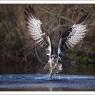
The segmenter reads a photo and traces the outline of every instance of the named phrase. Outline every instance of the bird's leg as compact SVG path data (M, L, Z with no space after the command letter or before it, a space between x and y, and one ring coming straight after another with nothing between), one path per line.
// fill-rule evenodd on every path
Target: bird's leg
M52 80L53 73L52 74L51 72L50 77Z
M53 73L53 71L55 68L57 64L52 64L52 68L51 79L53 77L55 73Z
M50 73L49 74L51 79L52 77L52 63L50 61Z

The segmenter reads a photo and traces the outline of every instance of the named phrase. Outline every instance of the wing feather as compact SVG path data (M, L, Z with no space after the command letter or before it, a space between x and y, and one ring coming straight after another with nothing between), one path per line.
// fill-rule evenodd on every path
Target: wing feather
M29 8L27 8L25 12L27 23L27 30L28 30L36 45L40 46L41 48L45 48L46 54L46 56L47 54L49 58L51 55L51 44L50 37L46 35L46 34L42 32L41 25L42 23L39 19L39 17L38 19L34 11L30 6Z
M47 54L50 58L51 54L51 43L49 35L47 38L49 44L46 50L47 50Z
M67 29L65 32L64 31L59 41L58 50L58 57L60 59L58 59L60 63L61 61L64 56L64 54L65 50L69 49L73 47L81 41L85 36L87 32L87 26L86 21L88 17L90 17L89 13L84 14L86 15L81 16L81 17L78 22L71 27L69 28L68 26Z
M31 9L30 5L26 10L25 12L27 23L27 30L28 30L36 45L38 45L42 47L42 46L46 45L45 39L44 39L46 35L44 35L46 34L42 32L41 26L42 22L38 19L33 9L32 7Z
M67 38L66 44L68 48L72 48L73 47L77 44L84 38L86 33L87 33L87 26L82 24L82 23L78 24L74 24L72 27L72 30Z

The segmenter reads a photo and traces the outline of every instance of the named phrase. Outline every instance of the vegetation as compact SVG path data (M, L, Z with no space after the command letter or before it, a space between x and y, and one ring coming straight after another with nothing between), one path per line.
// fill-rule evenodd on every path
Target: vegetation
M84 12L89 12L90 16L91 14L90 18L87 19L88 31L88 32L84 40L82 41L76 46L72 49L66 52L65 57L63 68L63 72L65 73L72 74L95 74L95 69L94 71L95 63L95 9L94 5L31 5L34 9L39 18L42 20L43 26L51 36L53 45L56 50L58 42L60 35L64 32L66 28L75 23L76 23L81 16L82 15L86 13ZM32 39L26 29L26 23L25 25L24 15L25 7L29 6L27 5L0 5L0 73L31 73L42 72L43 70L42 71L43 64L40 63L35 54L34 48L35 46L33 43ZM44 59L44 57L41 58Z

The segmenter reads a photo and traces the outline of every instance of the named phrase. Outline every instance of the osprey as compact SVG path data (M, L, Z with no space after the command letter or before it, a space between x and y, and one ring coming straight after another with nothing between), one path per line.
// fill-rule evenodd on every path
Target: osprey
M54 73L59 73L57 72L62 71L62 59L64 56L64 52L67 47L69 49L73 47L78 43L84 38L86 33L87 33L87 26L84 22L84 21L87 17L87 14L80 19L77 24L72 25L69 29L69 30L62 34L60 39L59 42L58 47L57 54L52 54L52 47L51 40L49 34L45 33L43 30L41 24L42 26L42 24L41 20L37 17L33 9L34 8L28 7L27 9L26 7L25 15L26 19L27 29L33 39L36 46L40 46L39 47L44 49L46 53L46 56L48 56L48 60L44 67L44 69L49 71L50 76Z

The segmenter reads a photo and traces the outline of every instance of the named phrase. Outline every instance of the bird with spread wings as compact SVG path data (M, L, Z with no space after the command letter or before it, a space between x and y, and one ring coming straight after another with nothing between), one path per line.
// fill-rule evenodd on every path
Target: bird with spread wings
M84 21L87 17L89 15L86 15L80 19L80 20L77 24L73 24L70 28L69 30L62 34L61 38L60 38L58 46L57 55L53 54L52 53L52 48L51 39L49 35L50 34L45 33L42 29L42 23L40 19L38 18L33 9L32 7L31 9L30 5L27 9L26 7L25 14L27 26L27 30L30 34L33 39L36 46L40 46L39 47L44 49L46 53L46 56L48 56L48 60L44 67L44 69L49 71L50 77L53 73L57 73L62 70L62 63L60 62L64 55L64 52L67 47L69 49L73 47L81 41L85 36L87 32L87 26L84 22Z

